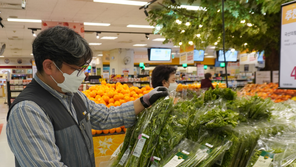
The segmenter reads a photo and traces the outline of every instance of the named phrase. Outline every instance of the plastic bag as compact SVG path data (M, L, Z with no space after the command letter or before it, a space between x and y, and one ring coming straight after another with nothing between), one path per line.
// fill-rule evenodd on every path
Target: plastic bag
M259 139L255 148L253 151L251 156L248 162L247 167L263 167L278 166L277 162L282 159L283 159L283 156L287 148L287 144L275 139L271 139L261 138L263 139ZM275 159L275 160L273 163L272 161Z
M188 157L193 156L194 156L198 149L201 145L186 138L180 142L164 159L161 159L160 164L161 167L174 167L178 166L188 158Z
M117 159L114 159L111 166L114 167L123 167L126 162L127 158L128 158L131 151L131 149L134 145L135 142L137 138L136 138L137 136L133 134L139 134L140 128L142 123L143 123L147 113L147 110L145 110L138 115L138 119L136 124L130 128L127 129L124 141L120 151L116 158Z
M149 162L149 161L158 142L158 138L166 121L168 116L170 113L172 109L173 99L171 98L167 98L169 99L161 99L154 105L150 108L149 109L147 116L141 128L142 133L139 136L137 140L135 145L134 145L132 153L127 162L125 166L127 167L131 167L146 166Z
M155 150L154 155L162 159L177 145L186 137L189 119L190 114L194 108L191 104L191 101L187 100L183 101L179 101L174 105L173 110L171 114L168 118L166 123L165 124L159 137L159 140L157 146Z

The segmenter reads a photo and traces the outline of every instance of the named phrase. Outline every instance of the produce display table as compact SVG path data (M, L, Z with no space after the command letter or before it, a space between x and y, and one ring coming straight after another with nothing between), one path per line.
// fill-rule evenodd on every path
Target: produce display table
M114 152L120 145L124 140L125 134L115 134L111 135L107 135L95 136L93 137L94 151L96 167L107 167L111 156Z

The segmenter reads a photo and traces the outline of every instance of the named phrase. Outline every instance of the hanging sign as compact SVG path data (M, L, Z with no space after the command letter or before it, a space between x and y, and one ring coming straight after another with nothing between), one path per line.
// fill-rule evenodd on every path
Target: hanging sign
M198 64L197 67L197 76L200 77L204 77L204 65L202 64Z
M192 52L187 52L187 56L186 54L187 58L187 64L193 64L194 62L194 51L190 51Z
M295 55L296 49L296 1L294 1L282 5L281 16L281 32L280 59L279 81L279 88L294 89L296 88L296 63L295 65L296 59Z
M180 46L180 52L181 56L180 57L180 64L193 64L194 62L194 45L189 45L191 46ZM185 59L186 56L186 61Z
M181 53L180 56L180 64L186 64L187 62L187 54L185 53Z
M240 64L257 64L257 53L255 52L250 53L240 54Z
M44 30L51 27L60 26L64 26L69 28L73 30L77 33L81 35L83 38L84 36L84 24L82 23L67 22L63 22L47 21L42 21L42 30Z

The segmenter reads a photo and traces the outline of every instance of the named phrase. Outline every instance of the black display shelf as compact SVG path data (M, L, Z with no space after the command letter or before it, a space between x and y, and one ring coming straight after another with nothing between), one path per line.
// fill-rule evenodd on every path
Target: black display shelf
M24 90L9 90L12 92L22 92Z

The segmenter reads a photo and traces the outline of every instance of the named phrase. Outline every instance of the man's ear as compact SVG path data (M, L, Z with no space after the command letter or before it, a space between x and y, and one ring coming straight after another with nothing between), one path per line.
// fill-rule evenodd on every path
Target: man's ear
M55 67L54 69L55 65L54 66L53 61L49 59L47 59L43 61L43 69L44 73L48 75L52 75L53 71L55 71Z

